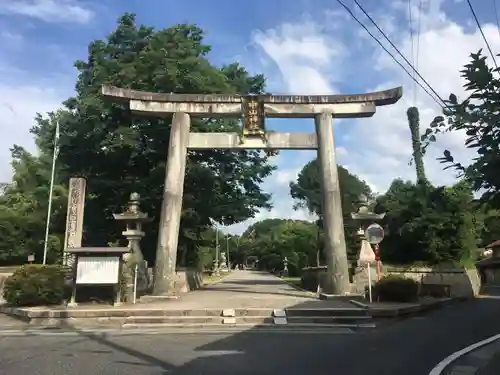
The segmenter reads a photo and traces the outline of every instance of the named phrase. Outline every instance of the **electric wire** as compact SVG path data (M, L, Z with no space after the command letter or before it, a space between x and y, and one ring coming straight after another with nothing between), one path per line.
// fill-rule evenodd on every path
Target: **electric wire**
M415 60L416 60L414 65L416 70L418 71L419 63L419 53L420 43L421 25L423 0L419 0L418 13L417 37L416 46L415 56ZM415 95L416 95L415 100L415 102L418 96L418 94L416 91ZM418 82L418 78L417 76L417 80Z
M496 0L492 0L494 12L496 22L497 26L497 30L500 37L500 23L498 11L496 3Z
M409 29L410 38L411 44L411 57L412 65L415 66L415 50L414 33L413 29L412 8L412 0L407 0L408 7ZM417 75L413 74L413 78L414 82L413 87L413 103L415 106L416 100L416 95L417 89L416 80L416 76Z
M370 21L381 34L384 38L395 50L403 59L409 66L412 70L422 81L441 102L440 106L447 106L446 102L442 98L417 70L415 68L411 63L402 53L399 49L390 39L386 34L378 25L374 19L370 16L359 2L358 0L353 0L354 2L360 9L363 13Z
M432 87L421 75L413 66L408 60L390 40L371 17L367 13L357 0L353 0L356 4L369 19L379 31L404 60L412 69L415 74L425 83L433 94L430 93L428 89L423 86L420 82L416 81L417 85L423 89L440 107L449 107L446 103L440 96ZM407 68L398 60L368 28L360 21L349 7L341 0L336 0L350 15L354 19L381 47L405 72L413 81L413 74L409 72Z
M471 2L471 0L467 0L468 5L471 12L478 28L486 45L492 59L496 68L498 69L498 66L496 60L489 43L484 33L477 16Z

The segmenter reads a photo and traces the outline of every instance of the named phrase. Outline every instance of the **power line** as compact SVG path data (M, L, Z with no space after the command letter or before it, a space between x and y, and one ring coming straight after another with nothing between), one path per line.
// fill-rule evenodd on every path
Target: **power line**
M423 0L419 0L418 13L418 19L417 34L416 51L416 55L415 68L418 72L419 62L419 56L420 40L421 28L422 10ZM417 96L417 92L415 95Z
M431 94L420 82L416 81L419 87L420 87L441 107L445 106L446 107L448 106L444 100L440 96L432 87L421 75L413 66L408 60L399 50L394 44L380 28L377 24L367 13L357 0L354 0L355 3L374 25L377 29L403 59L412 69L415 74L428 86L430 90L434 95ZM414 79L413 74L409 72L407 68L387 49L377 37L372 34L369 30L354 14L349 7L348 7L340 0L336 0L351 16L355 21L363 27L363 28L392 58L410 77L410 78Z
M487 47L491 57L493 60L495 66L498 70L498 66L496 62L495 56L492 51L488 41L484 33L480 24L477 16L470 0L467 0L468 5L478 27L484 41Z
M408 9L409 25L409 29L411 44L411 56L412 64L415 65L415 51L414 34L413 30L412 9L412 1L408 0ZM414 73L413 78L414 82L413 89L413 101L415 105L416 99L416 93L417 89L416 80L416 76Z
M499 16L496 3L496 0L492 0L493 4L494 13L497 26L497 30L500 37L500 23Z
M397 46L391 41L384 31L380 28L376 22L366 11L361 4L357 0L353 0L354 2L360 9L363 13L370 21L388 42L403 59L410 67L415 74L421 79L424 84L426 84L431 91L443 104L437 103L441 106L447 106L446 102L440 96L433 88L422 76L408 60L401 52Z

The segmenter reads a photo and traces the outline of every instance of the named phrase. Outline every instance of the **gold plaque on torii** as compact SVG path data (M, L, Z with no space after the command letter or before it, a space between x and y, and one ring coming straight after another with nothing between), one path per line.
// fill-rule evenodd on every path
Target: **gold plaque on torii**
M265 121L264 104L263 99L258 96L251 95L245 97L243 101L243 130L243 136L263 136L265 133Z

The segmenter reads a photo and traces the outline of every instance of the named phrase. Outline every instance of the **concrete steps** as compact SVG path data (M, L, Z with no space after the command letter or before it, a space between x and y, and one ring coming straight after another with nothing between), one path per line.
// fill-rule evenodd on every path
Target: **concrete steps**
M194 316L182 317L170 316L166 317L144 316L133 316L125 319L123 326L145 324L274 324L274 317L270 316L251 316L235 317L234 323L224 323L225 318L220 316ZM292 317L287 317L287 324L361 324L371 322L371 317L362 317L340 316L335 317L329 316L301 316L299 317L296 316Z
M189 328L218 326L222 329L244 327L280 327L285 326L291 329L303 327L315 329L346 328L350 329L367 328L373 328L375 324L367 309L351 307L345 308L312 308L270 309L266 308L214 309L162 309L130 308L55 310L28 310L18 316L29 324L42 326L63 327L68 326L79 327L122 328Z
M375 327L371 316L367 314L366 309L351 308L331 309L286 309L282 310L260 309L233 309L213 310L167 311L144 315L130 315L121 322L123 328L137 328L141 327L148 328L186 327L229 326L276 326L323 328L371 328Z

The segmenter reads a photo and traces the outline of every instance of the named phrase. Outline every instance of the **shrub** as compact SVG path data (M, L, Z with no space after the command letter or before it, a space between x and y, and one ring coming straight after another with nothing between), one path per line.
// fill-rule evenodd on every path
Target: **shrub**
M49 305L59 304L63 302L65 291L65 270L59 266L53 265L25 265L16 270L5 282L3 295L8 304L16 306L26 306Z
M300 284L301 288L310 291L317 292L318 281L320 280L322 274L326 273L328 267L324 266L318 267L308 267L303 269L302 272Z
M412 302L418 300L418 283L411 279L396 275L389 275L382 278L374 285L373 291L376 299L382 302Z

